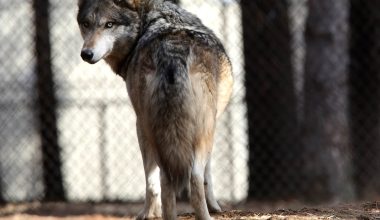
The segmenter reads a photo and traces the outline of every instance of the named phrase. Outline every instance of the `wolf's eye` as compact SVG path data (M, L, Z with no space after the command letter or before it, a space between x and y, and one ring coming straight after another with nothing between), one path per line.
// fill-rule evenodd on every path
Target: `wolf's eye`
M89 27L89 23L88 22L84 22L80 24L85 28L88 28Z
M107 22L105 25L106 28L112 28L114 24L113 22Z

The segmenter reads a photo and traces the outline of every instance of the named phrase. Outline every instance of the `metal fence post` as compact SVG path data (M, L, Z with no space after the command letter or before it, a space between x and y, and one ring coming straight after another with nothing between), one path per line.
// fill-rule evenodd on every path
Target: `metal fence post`
M44 200L51 201L64 200L65 196L62 179L61 167L60 148L58 142L57 117L56 113L57 101L55 93L51 59L50 30L49 27L49 0L34 0L33 4L35 15L35 42L36 64L36 82L35 86L36 92L36 111L40 135L42 156L43 174L43 178L45 190Z

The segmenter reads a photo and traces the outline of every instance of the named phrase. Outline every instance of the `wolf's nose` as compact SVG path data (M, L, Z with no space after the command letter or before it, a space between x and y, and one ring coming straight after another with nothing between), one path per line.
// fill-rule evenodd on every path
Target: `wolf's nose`
M82 49L81 55L82 59L86 61L91 61L94 55L95 54L91 51L93 50L88 49L84 49L83 51Z

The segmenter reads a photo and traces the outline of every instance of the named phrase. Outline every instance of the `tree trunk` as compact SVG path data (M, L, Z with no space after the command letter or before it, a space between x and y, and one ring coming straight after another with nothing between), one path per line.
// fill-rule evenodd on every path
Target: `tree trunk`
M299 180L297 167L300 167L298 155L299 147L297 140L298 122L297 124L295 90L291 60L291 36L289 26L288 5L287 1L271 0L241 0L243 22L243 34L244 42L246 97L248 111L249 141L249 189L248 194L249 198L270 200L294 198L300 192L296 180Z
M354 158L355 168L354 175L356 183L356 189L360 197L366 198L379 196L380 192L380 113L380 34L380 18L379 14L380 8L380 2L371 0L351 0L351 12L350 23L352 28L351 33L351 49L350 47L351 60L350 67L351 103L350 107L352 120L351 125L354 153Z
M58 136L56 110L57 104L54 88L53 73L51 67L51 53L49 29L49 0L34 0L33 5L35 13L35 27L36 35L35 39L36 57L36 90L37 92L36 107L41 142L43 171L43 176L45 191L45 200L50 201L60 201L65 199L61 169L60 148L58 144Z
M307 193L308 199L319 201L330 199L341 200L351 199L353 195L353 190L351 162L351 149L349 137L348 110L348 33L348 0L333 1L329 0L308 0L309 14L306 23L306 30L305 34L306 46L305 77L305 112L303 124L303 143L306 150L306 182L308 186Z

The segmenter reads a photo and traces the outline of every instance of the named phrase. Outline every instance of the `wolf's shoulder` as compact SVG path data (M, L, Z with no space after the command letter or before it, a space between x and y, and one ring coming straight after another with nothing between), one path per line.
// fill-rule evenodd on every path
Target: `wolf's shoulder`
M143 22L140 39L137 46L141 48L149 45L153 41L159 38L163 39L170 35L176 35L179 33L186 33L188 37L202 46L214 48L224 51L222 44L212 30L205 26L197 16L170 2L166 1L157 5L147 12L143 18Z

